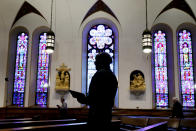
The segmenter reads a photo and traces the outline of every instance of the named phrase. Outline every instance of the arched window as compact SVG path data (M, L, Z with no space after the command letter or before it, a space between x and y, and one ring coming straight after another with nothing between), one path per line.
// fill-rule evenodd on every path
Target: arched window
M46 53L46 33L42 33L40 36L39 45L38 58L37 75L37 80L36 97L36 105L39 105L45 107L47 104L48 84L49 64L49 55L50 54Z
M87 58L88 56L87 63L87 88L86 92L88 92L89 85L92 78L92 77L96 71L95 65L94 64L95 60L95 56L99 53L101 52L105 52L109 53L112 58L113 58L113 62L110 66L111 70L114 71L114 52L115 48L114 33L112 29L107 25L103 24L99 24L91 27L88 33L87 44Z
M167 47L166 34L160 30L159 30L154 33L154 45L153 49L154 55L154 74L155 83L154 81L155 87L155 93L156 107L168 107L168 77L167 56Z
M194 89L194 80L193 67L193 63L192 46L191 33L187 30L181 30L178 34L178 52L180 76L180 82L182 97L183 106L186 107L193 107L195 106Z
M19 33L18 37L17 37L16 54L15 70L14 81L13 99L12 103L14 104L12 105L17 105L23 107L24 105L24 94L25 88L26 76L27 62L28 44L28 36L27 34L23 32L24 33Z

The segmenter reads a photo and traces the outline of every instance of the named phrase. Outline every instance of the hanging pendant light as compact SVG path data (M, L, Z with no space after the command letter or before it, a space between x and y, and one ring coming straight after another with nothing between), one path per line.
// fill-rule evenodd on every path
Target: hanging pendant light
M52 30L52 14L53 4L53 0L51 2L51 19L50 23L51 21L50 28L49 32L47 32L46 43L46 52L50 54L54 52L55 42L55 35L53 31Z
M142 44L143 52L146 53L151 53L152 49L152 35L150 31L149 29L148 31L147 24L148 24L147 21L147 0L146 1L146 29L142 34Z
M150 31L149 30L145 30L142 35L142 42L143 46L142 44L143 48L143 52L146 53L151 53L152 49L152 36Z
M46 52L50 54L54 52L55 40L55 35L53 31L52 33L51 29L48 33L47 31L47 35L46 42L47 42L46 47Z

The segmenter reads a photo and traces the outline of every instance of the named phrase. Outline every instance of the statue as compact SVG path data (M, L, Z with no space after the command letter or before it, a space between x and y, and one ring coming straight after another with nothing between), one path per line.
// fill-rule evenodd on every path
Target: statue
M138 96L139 95L143 94L145 91L146 87L144 79L142 75L140 74L142 73L136 73L138 74L133 74L133 80L130 81L130 89L131 93L132 93Z
M71 69L64 65L64 62L61 67L60 65L60 67L56 69L58 71L56 75L56 88L55 86L56 91L68 91L70 88L70 76L69 72Z

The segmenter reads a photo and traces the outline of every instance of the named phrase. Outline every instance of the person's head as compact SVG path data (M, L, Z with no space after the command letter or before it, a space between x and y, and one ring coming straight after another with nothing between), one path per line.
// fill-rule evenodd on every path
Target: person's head
M172 98L173 102L174 103L178 101L178 98L176 97L174 97Z
M64 97L61 97L61 102L63 103L65 101Z
M97 54L95 58L95 62L96 68L97 70L104 69L110 69L110 64L112 63L112 59L108 53L103 52L98 54Z

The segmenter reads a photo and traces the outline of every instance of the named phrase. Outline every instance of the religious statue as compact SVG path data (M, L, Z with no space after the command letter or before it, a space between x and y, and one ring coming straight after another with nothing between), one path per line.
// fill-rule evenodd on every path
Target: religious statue
M68 91L70 88L70 76L69 72L71 69L64 65L64 62L61 67L60 65L60 67L55 70L57 70L56 79L56 88L55 86L56 91Z
M146 88L146 87L145 83L144 78L141 74L142 73L137 72L136 74L133 74L133 78L130 82L130 89L131 93L135 94L136 95L140 95L144 93Z

